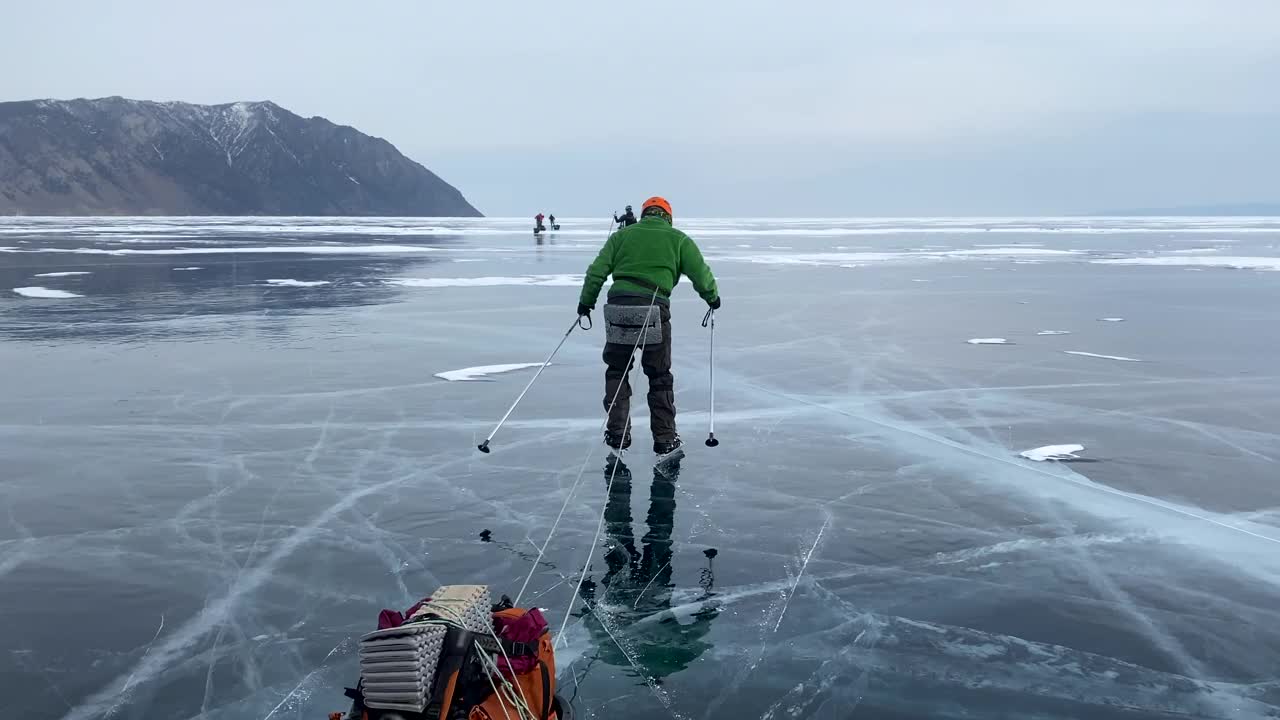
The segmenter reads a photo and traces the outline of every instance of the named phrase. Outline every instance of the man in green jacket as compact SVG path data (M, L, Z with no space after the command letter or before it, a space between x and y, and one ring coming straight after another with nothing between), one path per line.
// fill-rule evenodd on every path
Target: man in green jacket
M630 393L629 372L637 342L642 349L641 365L649 381L648 401L655 454L673 454L683 446L676 429L676 413L671 366L670 294L682 274L688 277L697 293L713 310L721 307L716 281L694 241L672 225L672 206L662 197L652 197L643 204L640 221L612 234L586 273L578 307L579 315L589 315L608 276L614 276L605 311L607 340L603 353L606 370L604 407L609 412L605 435L606 444L618 451L630 447Z

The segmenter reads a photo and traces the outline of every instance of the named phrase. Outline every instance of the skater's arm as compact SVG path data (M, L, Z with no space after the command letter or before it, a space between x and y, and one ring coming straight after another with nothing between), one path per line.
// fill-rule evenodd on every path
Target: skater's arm
M709 303L718 298L718 290L715 278L695 242L686 236L683 240L680 251L680 272L689 278L699 296L705 301Z
M605 281L613 271L616 233L609 238L586 272L583 287L580 297L580 303L590 308L594 308L596 301Z

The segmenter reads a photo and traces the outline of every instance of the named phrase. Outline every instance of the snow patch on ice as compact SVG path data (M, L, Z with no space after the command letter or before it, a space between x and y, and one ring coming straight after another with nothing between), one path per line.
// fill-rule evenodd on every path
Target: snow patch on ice
M186 267L182 267L172 268L173 271L194 271L203 270L203 268L198 266L190 266Z
M1071 331L1059 330L1042 330L1036 333L1040 336L1049 336L1066 335L1071 334Z
M316 287L330 284L330 281L304 281L293 279L267 279L265 282L270 285L281 287Z
M34 277L64 277L88 275L92 273L88 271L66 271L62 272L55 272L34 274Z
M960 257L969 256L1065 256L1076 255L1079 251L1069 250L1061 250L1023 246L1011 247L1006 246L1002 247L986 247L975 249L949 251L941 254Z
M1243 257L1157 256L1092 260L1093 264L1116 265L1153 266L1190 266L1248 270L1280 271L1280 257Z
M1077 453L1084 451L1084 446L1079 444L1061 444L1038 447L1021 452L1020 456L1037 462L1079 459Z
M728 255L724 259L735 261L765 264L798 265L841 265L852 263L877 262L935 262L947 260L1017 258L1028 257L1044 259L1079 255L1078 251L1049 249L1029 247L998 247L961 250L920 250L885 252L837 252L795 253L785 252L758 254Z
M978 345L997 345L1010 344L1008 340L1004 338L972 338L965 341L969 344Z
M402 278L385 280L384 283L408 287L438 288L445 287L482 287L531 285L536 286L575 287L583 283L583 275L558 274L556 275L499 276L467 278Z
M1099 318L1099 321L1104 322L1124 322L1126 318L1118 317L1105 317L1103 318Z
M514 363L471 367L437 373L434 376L452 382L461 381L470 381L482 378L489 375L505 373L529 368L540 367L543 363Z
M1121 361L1130 362L1143 362L1142 360L1121 356L1104 355L1081 351L1062 351L1066 354L1088 357Z
M82 295L65 291L36 286L27 287L13 288L13 292L21 296L30 298L51 299L64 299L82 297Z
M441 248L428 246L335 244L330 245L262 246L235 246L192 248L187 247L154 249L121 248L115 249L93 248L45 248L38 251L19 251L24 252L59 253L120 256L139 255L203 255L226 254L308 254L333 255L402 254L439 252ZM1 251L18 249L0 247ZM476 247L468 251L479 251Z

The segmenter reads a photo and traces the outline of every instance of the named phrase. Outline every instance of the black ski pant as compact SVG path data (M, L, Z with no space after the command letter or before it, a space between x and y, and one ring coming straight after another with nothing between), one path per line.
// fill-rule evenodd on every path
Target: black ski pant
M666 304L655 304L653 312L661 314L663 340L659 343L640 346L641 366L648 379L649 388L647 397L650 414L650 428L655 442L670 442L676 438L676 410L674 402L674 383L671 371L672 349L670 310ZM603 358L606 365L604 406L608 414L607 430L615 434L622 434L629 424L631 392L629 372L634 359L632 345L605 343ZM618 304L648 305L648 298L629 302L630 298L620 297L609 301Z

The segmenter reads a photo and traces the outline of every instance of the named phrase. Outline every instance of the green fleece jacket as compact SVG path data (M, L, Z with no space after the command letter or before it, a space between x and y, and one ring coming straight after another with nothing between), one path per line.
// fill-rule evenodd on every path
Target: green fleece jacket
M700 297L709 303L719 297L715 278L694 241L663 219L656 217L645 217L637 223L613 233L587 270L580 298L581 304L593 308L606 279L612 274L615 281L609 294L652 295L656 286L659 297L667 299L682 274L688 277Z

